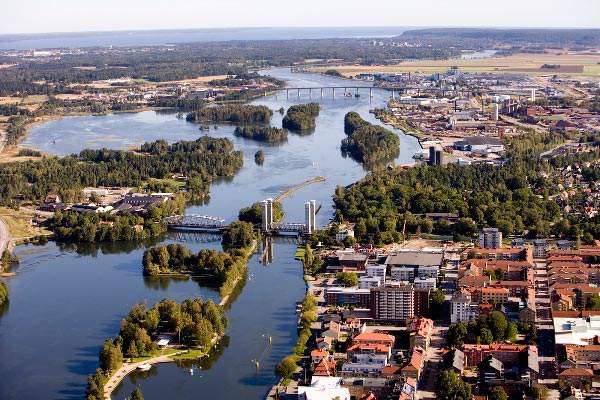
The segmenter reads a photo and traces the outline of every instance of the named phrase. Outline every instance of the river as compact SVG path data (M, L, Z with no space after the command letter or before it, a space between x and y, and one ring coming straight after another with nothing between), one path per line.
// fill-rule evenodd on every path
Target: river
M15 277L10 279L11 303L0 318L0 398L6 400L30 398L79 399L83 397L86 378L97 367L97 354L102 341L118 332L119 322L132 305L143 300L151 304L165 297L180 299L192 296L216 298L218 293L191 280L157 282L145 280L141 274L141 261L144 245L121 244L96 248L63 248L52 243L42 246L20 246L15 250L21 261ZM206 397L229 399L261 399L276 380L273 371L275 364L291 350L296 340L295 303L302 299L305 290L300 263L293 259L296 246L291 240L279 239L274 244L274 262L267 266L260 264L258 255L249 262L249 280L230 308L226 343L192 377L187 369L171 364L155 366L150 374L129 376L113 394L113 399L124 399L137 384L141 387L146 399L196 399L199 393ZM331 197L337 185L347 185L365 176L362 166L349 158L343 158L339 149L343 134L343 117L347 111L357 111L367 120L378 123L368 110L385 104L389 93L376 89L371 100L364 91L362 97L315 98L323 104L315 132L305 137L290 133L287 143L275 146L235 137L231 126L221 126L208 132L212 136L230 138L245 155L244 166L234 178L214 183L211 187L211 200L207 205L188 208L187 213L199 213L223 217L228 221L234 220L240 208L268 197L273 197L280 191L317 175L325 176L326 181L308 186L292 194L284 201L285 219L291 222L303 222L304 202L312 198L324 206L317 217L320 225L327 223L333 212ZM69 117L34 127L27 138L25 145L55 154L71 154L87 147L127 148L147 140L163 138L169 141L194 139L202 134L197 126L170 114L150 112L101 116ZM292 73L286 69L274 69L264 72L285 80L292 87L357 85L332 77ZM277 96L262 97L252 103L267 105L275 110L297 103L311 101L307 92L298 99L295 94L288 99L281 93ZM401 153L396 163L411 163L413 154L421 148L416 139L398 132L401 139ZM184 235L165 239L189 242L192 249L221 247L208 236ZM261 167L254 164L253 155L259 148L265 152L265 163ZM281 116L275 112L272 125L281 126ZM261 361L258 371L252 360Z

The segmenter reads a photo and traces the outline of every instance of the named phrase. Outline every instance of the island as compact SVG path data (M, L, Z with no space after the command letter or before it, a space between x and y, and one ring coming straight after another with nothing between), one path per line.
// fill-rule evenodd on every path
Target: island
M303 133L304 132L309 132L315 129L316 125L316 118L319 114L320 110L320 104L312 102L312 103L294 105L288 108L287 112L282 121L282 125L283 127L292 131Z
M344 130L348 137L342 140L341 148L342 152L347 153L354 159L366 165L374 165L391 161L398 157L400 149L400 139L396 134L380 126L374 125L362 119L358 113L354 112L350 112L346 114L344 121Z
M255 163L258 165L263 165L265 160L264 152L262 150L258 150L255 154L254 157Z
M127 374L138 368L147 368L153 364L173 361L177 359L198 359L208 354L213 346L223 337L228 320L222 307L210 300L206 301L198 298L190 298L179 303L171 299L164 299L150 308L142 303L133 306L126 318L122 321L118 336L114 339L110 338L105 340L99 353L99 368L88 379L86 394L87 400L104 400Z
M249 105L225 105L219 106L203 107L198 110L187 114L186 120L190 122L230 123L263 124L268 124L272 116L273 112L267 106Z
M245 126L243 127L237 127L234 132L235 136L241 137L267 143L281 143L287 141L288 135L288 131L285 129L273 127L249 126Z
M200 250L197 254L193 254L186 246L179 244L171 244L164 246L158 246L148 249L144 253L142 262L143 266L143 275L152 277L184 275L200 277L205 279L218 288L224 303L240 281L245 277L248 260L252 254L256 245L254 238L253 226L249 222L238 221L229 225L223 234L222 242L226 252L207 249Z

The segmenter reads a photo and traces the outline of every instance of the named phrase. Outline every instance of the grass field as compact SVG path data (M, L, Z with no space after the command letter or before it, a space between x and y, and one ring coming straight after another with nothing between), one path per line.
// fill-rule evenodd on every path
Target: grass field
M37 227L32 226L31 221L35 215L33 210L21 207L18 211L11 208L4 207L0 207L0 218L7 224L12 239L16 241L41 235L46 235L51 233L50 231Z
M466 72L518 72L537 75L548 75L561 74L592 77L600 77L600 54L568 54L564 53L554 54L530 54L520 53L505 57L495 57L484 59L463 59L407 61L396 65L380 66L362 66L358 65L317 67L311 70L318 72L324 72L328 69L334 68L345 76L350 77L360 73L377 72L391 73L410 72L431 73L444 72L449 68L455 66ZM583 73L564 72L559 70L541 69L543 64L557 64L564 67L573 66L583 66Z

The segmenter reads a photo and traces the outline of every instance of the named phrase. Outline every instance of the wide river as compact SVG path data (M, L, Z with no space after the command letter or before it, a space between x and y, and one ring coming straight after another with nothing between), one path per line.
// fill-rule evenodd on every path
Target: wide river
M120 321L134 303L141 302L151 304L165 297L180 299L195 296L217 299L218 293L191 280L155 282L141 277L141 259L145 247L155 244L120 244L100 247L60 246L51 242L42 246L20 246L15 250L21 261L16 276L8 281L11 293L10 304L0 315L0 399L82 399L85 389L86 377L96 369L99 348L103 340L118 333ZM260 399L276 381L273 371L275 364L292 349L297 337L295 303L302 299L305 290L300 263L293 259L296 245L292 240L276 239L274 245L274 262L268 265L260 264L260 256L254 255L249 264L249 278L228 312L230 323L224 344L190 376L189 366L170 364L156 366L148 373L129 376L113 394L113 399L123 399L138 385L147 399L195 399L199 397L226 399ZM333 100L330 90L322 100L319 93L313 92L313 99L322 105L315 132L306 136L290 134L287 144L273 146L235 137L231 126L211 127L210 136L230 138L245 155L245 165L234 178L211 185L211 200L207 205L187 208L188 214L201 213L235 220L239 208L278 194L282 190L318 175L326 177L325 182L305 187L283 200L287 221L303 223L304 201L313 199L324 206L317 217L320 225L327 223L334 212L331 197L337 185L347 185L364 177L365 169L349 158L343 158L339 149L343 134L343 117L349 111L357 111L367 120L378 123L368 110L384 106L389 93L375 89L372 100L365 89L360 98L338 96ZM24 145L58 155L75 153L84 148L108 147L122 149L161 137L169 141L194 139L203 134L198 127L173 114L142 112L102 116L68 117L33 128ZM289 87L310 87L356 85L336 78L306 74L295 74L286 69L272 69L264 73L286 80ZM281 91L278 95L254 100L275 110L311 100L308 93L286 95ZM219 238L205 235L170 235L164 242L183 241L196 251L201 248L220 248ZM412 155L421 148L416 139L398 132L401 140L401 153L396 163L412 163ZM258 148L264 151L266 160L263 166L254 165L253 157ZM280 127L282 117L276 112L271 123ZM253 360L261 362L258 370Z

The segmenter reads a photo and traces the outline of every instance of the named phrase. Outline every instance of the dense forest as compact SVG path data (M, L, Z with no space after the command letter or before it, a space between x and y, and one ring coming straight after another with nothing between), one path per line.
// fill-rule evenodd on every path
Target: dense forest
M208 194L208 183L216 176L233 176L243 165L243 156L241 152L235 151L230 140L202 137L194 141L182 141L170 144L163 140L147 143L141 146L139 151L102 150L83 150L80 154L61 158L52 157L34 161L0 164L0 204L10 204L14 199L41 200L50 192L58 193L65 201L74 201L78 199L82 188L88 186L117 186L140 187L149 179L169 179L172 174L179 173L188 176L186 187L189 197L202 198Z
M347 188L338 187L334 199L337 210L336 220L345 219L356 223L355 234L359 240L366 242L385 243L401 239L403 234L420 233L432 233L472 238L481 227L490 226L499 228L505 236L516 234L524 234L530 237L549 237L580 238L587 243L600 238L599 217L589 219L573 216L562 217L560 207L551 197L559 182L553 180L556 166L577 165L596 158L599 150L590 153L557 157L550 160L541 159L541 153L562 143L571 136L560 132L540 133L530 132L524 135L507 139L507 160L505 166L473 165L461 167L454 164L443 166L431 166L423 165L407 170L396 169L371 173L362 180ZM458 213L458 222L451 224L445 221L432 222L423 215L432 212ZM596 176L595 169L584 169L586 176Z
M286 129L272 127L250 126L246 126L242 127L237 127L234 132L235 135L249 139L255 140L260 142L271 143L279 143L287 141L288 133Z
M282 126L287 129L298 132L309 132L315 129L316 125L316 118L319 114L320 110L320 105L317 103L304 104L294 105L289 107L286 114L283 119Z
M143 261L143 273L147 276L154 276L174 274L189 274L208 278L219 287L227 281L229 275L236 273L236 279L242 276L245 270L238 271L240 268L235 264L239 262L245 264L245 260L237 260L230 254L226 252L220 252L215 250L203 249L196 254L192 253L188 248L180 244L171 244L164 246L159 246L148 249L144 252Z
M88 400L104 400L104 386L109 376L122 366L124 357L134 358L156 354L157 346L154 340L161 334L173 334L181 345L206 351L210 348L213 342L224 334L228 321L223 309L210 300L206 301L196 298L191 298L179 303L170 299L165 299L148 309L145 304L134 305L127 316L121 323L119 334L116 339L105 339L99 354L99 368L88 379L86 394Z
M362 119L358 113L354 112L350 112L346 114L344 122L344 130L348 137L342 140L341 148L342 152L348 153L352 158L369 166L373 166L379 164L392 161L399 155L400 147L400 140L396 134L380 126L372 124Z
M64 54L59 57L39 59L28 57L0 57L0 63L17 64L13 67L0 69L0 96L19 94L47 94L68 93L72 91L71 83L87 84L97 80L116 79L124 76L156 82L161 82L194 78L200 76L233 75L245 76L250 69L272 66L288 66L309 59L335 59L353 63L376 64L395 62L402 59L445 58L460 55L460 49L438 46L401 47L375 45L372 39L336 39L280 40L210 42L181 44L171 47L160 46L115 48L110 51L92 48L81 54ZM427 45L428 40L421 40Z
M467 41L474 41L482 45L487 43L494 44L498 44L503 43L511 45L538 45L566 47L571 46L589 46L596 47L600 45L600 29L497 29L475 28L431 28L427 29L419 29L406 31L399 37L407 39L416 39L436 41L438 39L446 41L451 40L459 43Z
M560 209L554 201L536 195L530 187L524 174L508 168L483 165L460 167L455 164L440 167L420 166L406 170L379 171L371 174L348 189L338 188L334 200L340 217L356 222L355 234L360 241L377 243L397 241L406 228L406 233L424 233L455 234L472 238L481 226L496 226L506 235L528 232L532 236L546 237L550 232L550 225L560 218ZM435 224L423 218L423 214L433 212L459 213L460 220L452 225L441 221Z
M247 124L269 124L273 112L267 106L247 105L222 105L224 106L205 107L190 113L186 117L187 121L194 122L226 123Z

